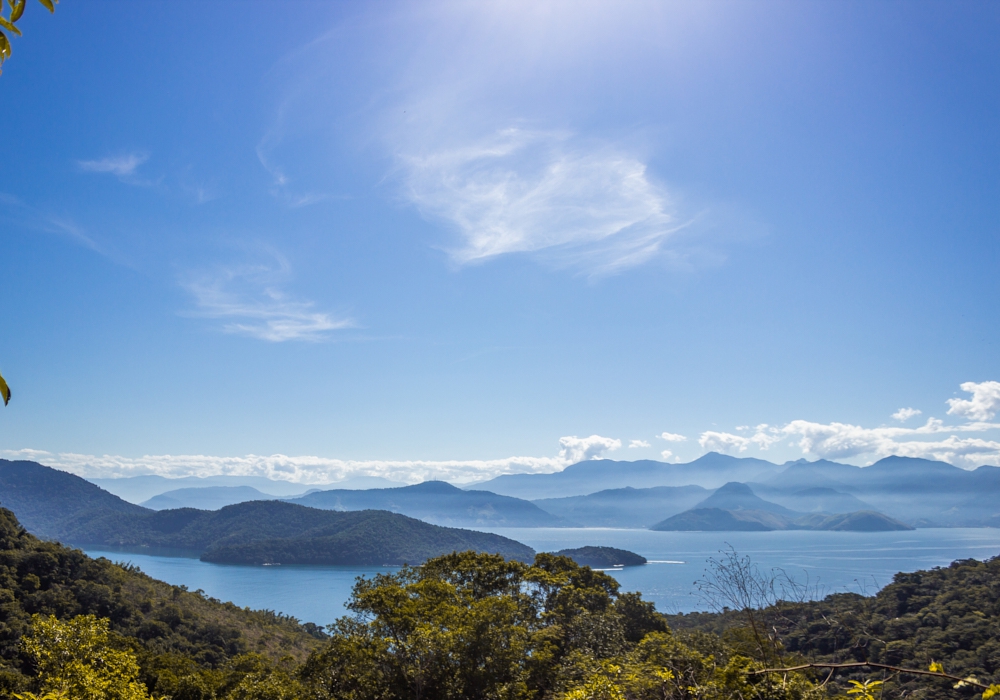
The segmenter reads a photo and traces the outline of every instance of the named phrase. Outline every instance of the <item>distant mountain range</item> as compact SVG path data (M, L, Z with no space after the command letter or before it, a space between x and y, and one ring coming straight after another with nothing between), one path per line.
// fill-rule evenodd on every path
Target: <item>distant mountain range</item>
M270 497L284 498L302 495L312 490L329 488L354 489L388 488L402 486L406 484L379 477L363 476L352 477L339 482L310 485L255 476L224 476L168 478L156 475L140 475L140 476L116 478L95 478L88 481L117 496L132 503L139 504L145 502L158 495L183 489L193 489L211 487L251 487Z
M880 531L909 530L913 527L878 512L867 510L844 514L831 515L818 513L808 514L799 513L761 498L746 484L732 482L724 485L691 509L670 517L654 525L649 529L663 531L746 531L801 530Z
M645 460L631 462L608 460L589 460L572 465L559 472L547 474L525 474L505 475L467 486L500 494L532 500L586 495L605 490L627 487L638 489L662 486L685 486L696 485L708 489L714 489L728 482L764 481L782 472L782 467L766 461L752 458L738 458L716 453L709 453L689 463L674 464Z
M570 520L620 527L648 526L692 506L677 508L686 497L677 492L651 490L657 487L699 486L705 489L716 489L728 482L748 483L758 497L797 513L845 514L862 511L876 511L915 527L992 526L1000 525L1000 467L984 466L968 471L942 462L902 457L887 457L865 468L823 460L811 462L800 460L779 465L761 460L710 453L688 464L668 464L651 461L623 462L596 459L574 465L554 474L507 475L481 483L476 487L532 500L541 507ZM658 508L663 508L660 518L642 522Z
M217 510L226 506L251 501L275 500L276 496L264 493L250 486L207 486L179 489L159 494L140 504L144 507L154 510L161 510L183 508L195 508L205 510Z
M215 512L189 508L155 511L131 504L78 477L33 462L0 460L0 504L12 511L32 534L77 545L104 545L134 547L166 547L199 551L205 561L240 563L351 564L355 565L419 563L430 557L454 551L474 550L501 554L508 558L531 560L534 550L513 540L489 533L441 527L387 511L332 512L279 501L257 501L228 506Z
M463 490L442 481L430 481L415 485L397 488L362 490L333 490L317 491L289 501L301 505L329 510L348 511L371 509L387 510L441 525L469 527L556 527L574 524L525 500L478 490Z
M986 526L1000 511L1000 467L982 466L974 470L966 470L941 462L896 456L885 458L868 467L858 467L822 460L808 462L804 460L788 463L781 473L755 484L752 480L746 480L762 498L789 505L788 500L803 490L825 488L855 497L876 510L914 526Z
M630 487L599 491L590 495L540 499L533 501L540 508L569 522L585 524L590 527L631 528L644 528L665 518L691 508L712 492L702 486L660 486L642 489Z
M554 474L505 475L473 487L460 488L441 482L368 489L313 487L306 493L293 491L307 486L252 477L217 477L202 479L167 479L152 477L95 481L135 495L173 486L140 502L153 509L175 509L185 507L213 510L239 503L282 498L307 507L344 511L372 509L387 510L439 525L477 528L586 526L629 528L659 527L674 516L669 526L689 529L809 527L823 529L958 526L1000 526L1000 468L986 466L968 471L940 462L891 456L865 468L822 460L789 462L780 466L763 460L710 453L687 464L673 464L651 461L623 462L597 459L576 464ZM126 512L135 507L102 491L99 500L112 510ZM744 484L750 491L741 495L728 491L715 492L727 483ZM9 497L14 498L27 481L11 479ZM35 515L42 520L53 516L43 508ZM741 499L738 508L723 499L737 496ZM25 514L26 523L36 516Z

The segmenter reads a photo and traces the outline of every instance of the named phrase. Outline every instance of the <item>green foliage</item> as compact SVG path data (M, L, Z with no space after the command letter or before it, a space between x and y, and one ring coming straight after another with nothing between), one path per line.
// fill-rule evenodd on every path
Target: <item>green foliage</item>
M851 689L847 691L847 695L856 695L855 700L876 700L876 694L877 690L881 694L881 688L883 681L866 679L865 681L850 680Z
M4 17L2 0L0 0L0 67L11 56L11 47L10 40L4 30L12 35L21 36L22 34L16 24L22 17L26 4L26 0L7 0L8 15ZM0 394L4 396L5 406L9 398L9 390L0 376ZM55 10L54 4L59 0L40 0L40 3L53 14Z
M8 385L1 374L0 377L0 396L3 400L5 406L8 404L11 397L11 392ZM2 55L0 55L0 64L2 64ZM2 36L2 32L0 32L0 36ZM3 40L0 40L1 44Z
M353 613L330 627L331 638L325 648L313 653L298 674L309 697L360 700L430 699L441 700L561 699L650 700L668 698L772 698L776 700L801 700L818 694L811 682L794 673L781 681L747 674L756 664L718 643L701 644L701 637L688 644L669 633L663 618L636 594L619 595L617 582L606 574L580 566L567 557L539 553L531 566L492 555L468 552L435 558L418 567L357 581L349 607Z
M31 632L22 639L23 650L31 657L38 668L42 692L53 693L62 692L77 700L148 700L149 696L144 685L139 680L139 667L135 655L118 640L113 640L109 627L109 620L97 618L93 615L79 616L63 622L52 616L33 615Z

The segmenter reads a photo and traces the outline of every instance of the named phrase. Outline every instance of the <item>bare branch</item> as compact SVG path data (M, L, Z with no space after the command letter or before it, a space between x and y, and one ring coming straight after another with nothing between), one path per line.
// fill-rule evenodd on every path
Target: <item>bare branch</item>
M840 670L856 668L869 668L887 670L895 673L936 677L961 683L984 690L988 690L990 686L980 683L970 678L965 678L941 672L905 668L871 662L851 662L847 663L812 663L784 668L774 668L749 671L750 675L760 675L772 673L786 673L811 669L829 669L833 672Z

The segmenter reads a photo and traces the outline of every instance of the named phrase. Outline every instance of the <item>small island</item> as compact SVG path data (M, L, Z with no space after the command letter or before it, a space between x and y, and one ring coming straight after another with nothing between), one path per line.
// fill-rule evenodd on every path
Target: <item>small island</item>
M555 552L555 554L572 558L578 565L601 569L643 565L647 563L647 558L630 551L611 547L595 546L586 546L573 549L566 549Z

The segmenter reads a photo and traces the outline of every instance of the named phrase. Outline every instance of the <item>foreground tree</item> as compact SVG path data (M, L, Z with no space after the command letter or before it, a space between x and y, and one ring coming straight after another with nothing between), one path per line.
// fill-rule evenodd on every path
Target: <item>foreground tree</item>
M124 641L113 636L109 628L109 620L98 618L92 615L79 616L67 621L61 621L53 616L34 615L32 619L31 633L22 640L23 649L34 661L38 669L42 693L58 697L63 696L77 700L149 700L147 689L139 680L139 666L134 653L124 645Z
M672 698L728 698L796 700L822 695L802 674L752 675L761 665L753 659L733 653L715 638L702 635L683 641L670 633L663 617L637 594L618 594L618 583L609 575L580 566L564 557L541 553L531 565L505 560L499 556L466 552L433 559L421 566L357 581L349 608L354 614L329 627L332 637L324 649L312 655L298 674L310 697L358 700L446 700L583 699L646 700Z

